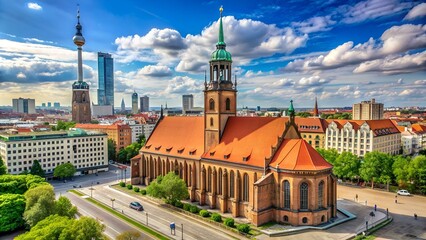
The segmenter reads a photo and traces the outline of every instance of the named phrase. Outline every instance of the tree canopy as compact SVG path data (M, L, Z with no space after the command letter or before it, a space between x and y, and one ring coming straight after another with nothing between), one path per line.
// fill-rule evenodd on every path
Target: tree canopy
M14 239L21 240L46 239L73 240L73 239L86 240L101 240L105 239L102 233L105 227L93 218L86 217L82 217L78 220L69 218L64 216L55 215L51 215L37 223L30 231L20 235Z
M352 179L357 176L359 175L358 169L359 171L360 162L357 156L352 153L348 152L342 152L336 159L334 163L334 167L333 170L334 174L341 178L345 178Z
M7 169L3 160L1 156L0 157L0 175L3 175L7 173Z
M27 191L24 195L26 199L26 205L24 215L24 219L27 223L31 227L35 226L38 222L42 220L48 216L53 214L54 212L55 198L55 194L52 185L42 185L31 189Z
M52 130L56 131L63 130L69 130L69 128L71 128L75 127L76 123L74 122L66 122L59 120L57 123L56 127L54 126L52 126Z
M155 180L147 187L147 193L153 197L162 198L166 199L166 201L171 203L188 198L189 196L188 190L184 181L177 175L173 172L169 172L165 177L160 176Z
M137 231L134 231L131 230L123 232L115 238L117 239L115 240L136 240L140 239L141 234Z
M108 139L107 145L108 147L108 160L111 160L116 161L117 158L116 145L115 141L112 139Z
M11 231L23 226L25 222L22 217L25 209L25 197L20 194L1 194L0 197L0 233L5 232Z
M118 152L118 161L122 162L123 163L129 163L131 158L132 158L138 154L140 149L145 145L146 140L144 135L140 135L137 142L133 143L122 149Z
M37 175L41 177L45 177L45 172L42 168L38 160L34 160L30 171L30 174L35 175Z
M69 163L65 163L58 166L54 169L54 174L53 172L54 177L65 178L74 176L76 169L73 165L74 164Z
M18 194L22 194L28 190L29 189L36 187L40 185L49 184L45 182L45 179L40 177L36 175L11 175L5 174L7 175L0 175L0 194L11 193Z
M74 218L74 217L77 213L77 207L73 206L68 198L63 196L60 196L58 200L55 201L54 208L54 213L59 215L60 216L65 216L70 218Z

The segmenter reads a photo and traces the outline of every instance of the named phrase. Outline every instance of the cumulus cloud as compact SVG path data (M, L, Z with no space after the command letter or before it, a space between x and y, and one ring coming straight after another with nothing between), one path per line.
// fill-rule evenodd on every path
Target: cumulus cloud
M284 70L293 71L306 71L332 69L367 62L365 65L369 65L367 61L372 61L381 58L394 58L391 54L397 54L403 52L426 47L426 25L418 25L404 24L406 25L392 27L383 33L379 41L371 38L365 43L355 45L352 41L347 42L337 47L326 54L315 57L310 57L303 59L297 59L287 64ZM365 72L366 66L363 65L353 72ZM392 69L388 69L387 72L392 74ZM386 61L384 59L380 61Z
M25 79L26 77L26 75L22 72L20 72L15 76L20 79Z
M426 80L417 80L413 83L416 85L426 85Z
M184 72L199 72L203 70L207 64L211 53L215 50L215 45L217 41L219 25L219 21L216 21L204 29L200 34L194 35L189 34L184 38L175 29L153 29L144 36L137 35L122 37L116 39L118 61L125 62L135 61L159 62L164 65L177 64L174 70ZM299 35L294 32L291 28L280 28L273 24L266 24L262 22L249 19L244 19L238 20L231 16L227 16L222 18L224 29L225 41L227 44L227 50L233 54L232 57L235 65L248 63L253 59L270 56L279 53L288 54L300 47L304 46L308 38L307 34Z
M42 10L42 8L39 4L32 2L31 2L27 4L27 6L29 9L38 10Z
M203 84L201 82L197 82L196 80L186 76L177 76L172 79L172 80L168 81L168 83L167 87L164 91L165 94L182 94L187 93L200 92L202 89Z
M403 56L388 56L383 59L379 59L365 62L361 63L358 67L354 69L353 73L374 72L381 72L385 74L394 74L407 73L420 71L426 69L426 51L422 51L424 52L413 54L407 54Z
M357 3L353 6L345 5L338 8L338 12L343 15L342 22L350 24L360 22L367 20L374 19L401 12L411 7L411 4L398 1L399 0L368 0Z
M156 65L149 65L145 66L141 69L138 72L139 75L143 75L147 76L158 77L171 76L172 74L172 72L170 68L166 66Z
M319 16L317 17L313 17L305 21L301 22L296 22L292 23L292 26L304 33L310 33L330 30L333 27L330 27L336 23L337 22L333 20L332 21L331 16Z
M302 77L301 79L297 81L295 85L300 88L313 87L317 87L325 84L329 82L330 80L323 78L322 78L319 76L312 76L308 77Z
M411 20L417 18L422 17L426 15L426 3L422 3L417 5L413 8L412 8L404 18L404 20Z
M281 87L285 87L292 86L296 83L291 79L285 78L281 79L280 79L272 83L272 86Z

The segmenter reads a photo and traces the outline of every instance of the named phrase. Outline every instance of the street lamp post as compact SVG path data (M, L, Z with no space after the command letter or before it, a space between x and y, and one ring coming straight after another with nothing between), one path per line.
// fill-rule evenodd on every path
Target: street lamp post
M125 178L124 182L126 183L126 172L127 168L124 168L124 180Z
M112 208L114 209L114 203L115 199L112 198L111 200L112 204Z
M184 232L183 223L181 223L181 236L182 240L185 238L183 238Z
M148 227L148 212L146 212L146 224Z
M92 198L93 184L93 182L91 182L91 187L90 188L91 194L91 198Z

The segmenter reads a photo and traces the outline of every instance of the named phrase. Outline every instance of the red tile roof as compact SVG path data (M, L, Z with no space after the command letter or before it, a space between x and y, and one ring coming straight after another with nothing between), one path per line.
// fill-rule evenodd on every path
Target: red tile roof
M172 117L165 117L157 123L158 124L150 136L145 146L141 148L141 152L148 153L170 155L178 157L191 158L200 158L204 151L204 117L193 116L189 117L174 116Z
M392 120L388 119L374 120L349 120L331 119L327 119L328 125L332 122L336 123L338 128L341 129L345 124L349 122L353 127L356 131L360 128L362 124L367 123L370 128L373 132L374 136L380 136L390 134L398 133L400 132Z
M413 132L414 132L419 134L426 133L426 126L424 125L417 124L413 124L411 125Z
M117 123L115 123L111 125L89 124L76 124L75 128L90 129L112 129L127 128L131 129L130 128L128 125Z
M295 171L300 170L315 171L329 169L333 166L325 160L312 146L302 139L285 139L278 150L270 164L271 167L282 169Z
M298 126L298 128L299 132L304 133L325 133L325 131L328 125L327 121L325 119L315 118L307 118L295 117L295 122Z

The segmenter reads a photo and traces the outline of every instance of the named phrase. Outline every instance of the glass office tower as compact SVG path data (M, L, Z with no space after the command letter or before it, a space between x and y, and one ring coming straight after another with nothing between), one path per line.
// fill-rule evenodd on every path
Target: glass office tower
M106 53L98 52L98 105L109 105L114 106L114 78L113 59L110 54Z

